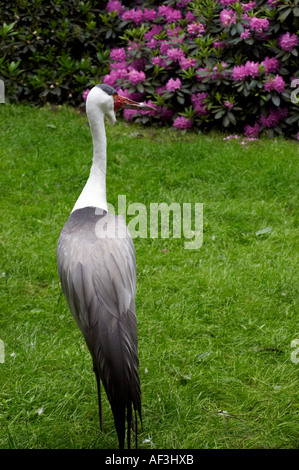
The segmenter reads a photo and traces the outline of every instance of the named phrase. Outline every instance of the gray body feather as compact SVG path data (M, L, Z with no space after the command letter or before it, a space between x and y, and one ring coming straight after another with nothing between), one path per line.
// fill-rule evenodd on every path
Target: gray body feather
M100 415L101 422L100 383L102 381L110 403L118 436L120 449L124 447L126 423L127 420L128 446L130 448L130 430L132 423L132 406L136 417L137 412L141 420L141 401L138 371L137 340L137 325L135 307L136 270L134 246L128 230L122 217L113 215L93 207L87 207L73 211L60 234L57 249L57 264L63 292L74 318L84 337L92 357L98 386Z

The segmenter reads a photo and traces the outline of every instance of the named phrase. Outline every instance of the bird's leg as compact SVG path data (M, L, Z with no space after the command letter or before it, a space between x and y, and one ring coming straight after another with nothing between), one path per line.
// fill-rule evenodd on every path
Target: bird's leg
M99 416L99 420L101 432L103 432L103 420L102 411L101 392L101 383L99 375L95 363L93 368L96 376L97 385L98 397L98 402Z

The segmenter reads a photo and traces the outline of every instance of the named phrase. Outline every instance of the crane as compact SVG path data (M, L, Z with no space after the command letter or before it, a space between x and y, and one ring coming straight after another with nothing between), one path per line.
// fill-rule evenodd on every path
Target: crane
M130 448L130 429L135 429L137 446L137 419L142 423L141 410L141 393L138 369L139 363L137 349L137 325L135 305L136 267L134 245L128 229L122 216L116 216L109 213L106 198L106 138L104 118L112 125L116 122L115 112L124 108L142 110L151 110L156 109L144 103L138 103L118 94L114 88L106 84L98 84L91 89L86 99L86 111L93 140L93 158L89 177L66 223L60 233L57 246L57 264L61 287L72 315L83 335L92 358L97 385L100 428L103 429L101 394L101 382L105 389L112 411L120 449L124 449L127 433L127 447Z

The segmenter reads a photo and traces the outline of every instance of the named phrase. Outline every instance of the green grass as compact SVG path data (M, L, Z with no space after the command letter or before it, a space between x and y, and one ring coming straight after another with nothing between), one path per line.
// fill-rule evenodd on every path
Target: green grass
M298 414L299 365L291 361L291 342L298 337L298 144L284 139L251 141L245 148L237 141L224 141L220 134L207 135L181 134L167 130L129 126L119 121L113 128L108 127L108 159L107 184L108 200L117 206L117 195L127 195L127 203L142 202L148 207L151 202L204 203L204 245L197 251L184 249L184 239L135 239L137 266L137 305L140 369L143 409L143 428L139 441L141 448L230 448L299 448ZM0 364L0 448L118 448L111 412L106 397L104 403L104 434L99 434L96 385L88 351L62 296L56 266L56 245L59 234L89 174L92 152L91 136L85 118L66 108L55 110L4 105L0 108L1 204L1 298L0 336L5 346L5 362ZM272 231L261 236L255 232L270 226Z

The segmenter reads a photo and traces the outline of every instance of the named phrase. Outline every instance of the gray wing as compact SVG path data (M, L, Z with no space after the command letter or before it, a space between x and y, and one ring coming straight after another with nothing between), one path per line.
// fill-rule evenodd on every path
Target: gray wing
M141 417L140 386L138 372L137 339L137 325L135 307L136 266L133 242L123 219L106 213L98 214L96 208L84 208L73 212L60 234L57 249L57 265L63 291L71 311L84 337L104 386L113 411L116 426L122 427L126 409L132 404Z

